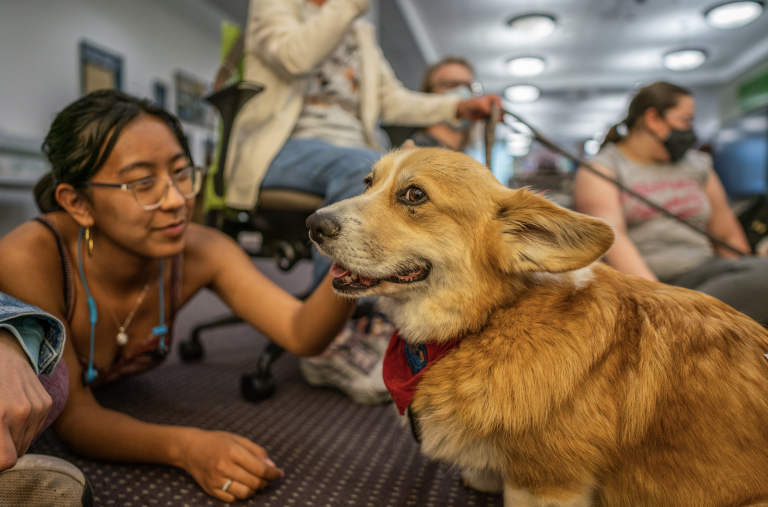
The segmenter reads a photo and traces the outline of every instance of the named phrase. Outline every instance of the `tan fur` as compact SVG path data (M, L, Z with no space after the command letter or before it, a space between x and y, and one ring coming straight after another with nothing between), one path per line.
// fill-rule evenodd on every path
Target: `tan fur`
M421 427L424 453L478 473L499 474L504 478L505 506L757 506L768 502L768 360L768 331L752 320L705 294L626 276L597 261L611 245L614 234L606 222L565 210L530 192L503 188L484 167L465 156L438 149L407 149L384 157L373 169L373 183L363 195L319 210L340 223L340 234L319 247L346 268L371 278L384 278L401 268L429 263L433 269L426 280L407 285L384 282L363 294L384 294L382 303L405 339L414 342L445 341L464 334L461 345L427 370L411 405ZM428 202L418 206L406 205L397 197L414 184L428 194Z

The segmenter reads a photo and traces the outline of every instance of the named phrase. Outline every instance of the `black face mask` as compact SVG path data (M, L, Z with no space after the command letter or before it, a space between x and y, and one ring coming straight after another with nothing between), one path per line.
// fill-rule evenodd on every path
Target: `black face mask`
M673 128L668 138L663 143L670 156L670 162L675 163L681 160L685 154L696 142L696 136L693 129L687 130L678 130Z

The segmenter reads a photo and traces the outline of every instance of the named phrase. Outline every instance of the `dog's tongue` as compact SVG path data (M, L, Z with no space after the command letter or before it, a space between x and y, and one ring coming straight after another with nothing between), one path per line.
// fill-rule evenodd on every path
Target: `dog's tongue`
M350 271L347 270L336 263L334 262L330 269L330 274L335 278L339 278L350 275Z

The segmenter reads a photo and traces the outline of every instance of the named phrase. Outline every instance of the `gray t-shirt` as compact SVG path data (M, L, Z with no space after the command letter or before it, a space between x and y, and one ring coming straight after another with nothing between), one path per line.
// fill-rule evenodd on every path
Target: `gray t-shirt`
M703 227L707 225L711 216L711 206L703 189L712 169L712 159L708 154L690 149L681 161L675 164L641 164L628 159L615 144L608 144L594 157L593 161L611 170L619 181L641 195L678 216ZM698 266L714 255L714 251L708 238L673 219L665 216L627 194L622 193L620 199L629 237L635 244L646 263L661 281L670 282L682 274Z

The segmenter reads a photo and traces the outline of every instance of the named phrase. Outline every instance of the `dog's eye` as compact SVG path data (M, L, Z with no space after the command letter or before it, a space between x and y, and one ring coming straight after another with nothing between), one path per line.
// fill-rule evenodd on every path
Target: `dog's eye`
M372 176L368 176L364 178L363 182L365 185L366 189L370 188L371 184L372 186L372 180L373 182Z
M404 197L406 201L414 203L418 203L424 201L427 197L425 192L421 189L417 187L411 187L406 190Z

